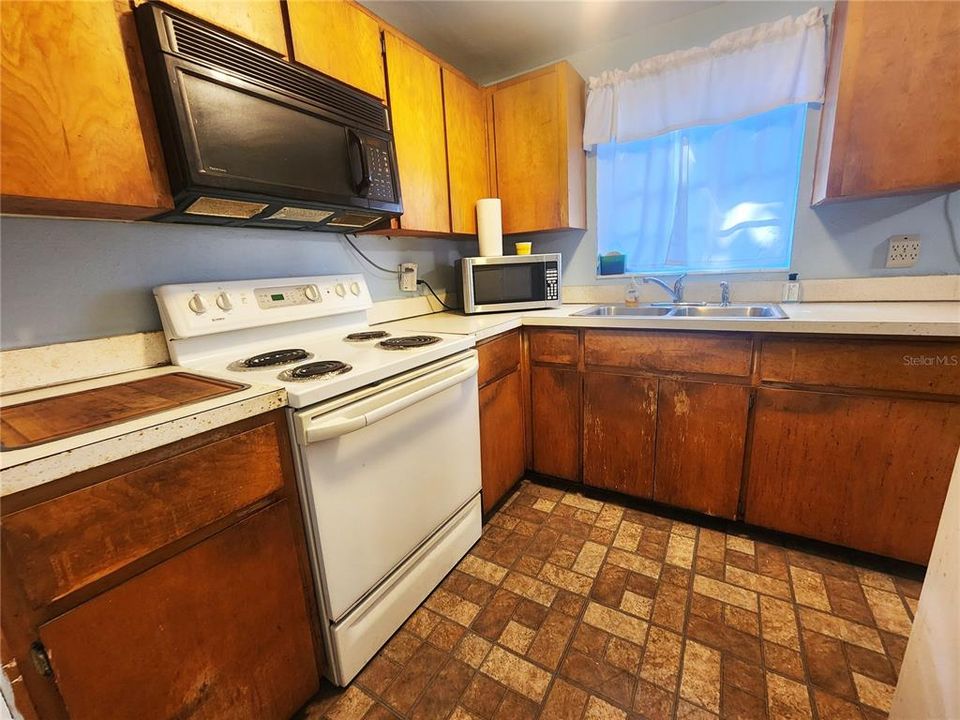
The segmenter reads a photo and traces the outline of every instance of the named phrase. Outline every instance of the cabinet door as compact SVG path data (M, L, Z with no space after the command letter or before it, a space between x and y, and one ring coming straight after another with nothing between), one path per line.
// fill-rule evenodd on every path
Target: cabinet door
M346 0L287 0L287 4L294 60L353 86L382 100L386 98L385 80L379 24L377 20Z
M644 498L652 498L657 414L657 382L655 378L589 372L584 375L583 423L584 427L583 464L583 480L585 484L609 489Z
M732 519L737 511L741 481L749 405L750 389L746 386L662 379L659 384L656 469L653 496L658 502Z
M573 481L580 480L580 377L577 370L553 367L535 366L531 370L533 468L536 472Z
M479 87L443 67L442 75L443 81L444 105L452 230L456 233L476 234L476 203L478 199L489 196L486 115L483 93Z
M524 426L521 387L521 373L517 370L485 386L479 390L482 485L482 504L484 512L488 512L521 477L525 468Z
M260 45L283 56L287 54L286 38L281 6L279 0L164 0L170 5L183 11Z
M821 124L813 201L876 196L960 184L960 50L960 10L954 1L923 2L839 2L831 20L834 27L826 95Z
M763 388L758 394L747 482L745 520L750 523L921 564L927 563L960 442L960 404L897 398L882 398Z
M286 720L317 691L319 684L307 604L287 502L282 500L40 627L40 636L50 656L56 681L72 720L101 720L105 718L239 717Z
M493 91L493 108L497 185L502 204L504 234L586 227L585 198L585 157L582 147L584 83L568 63L555 65L503 83Z
M172 206L162 167L154 160L160 156L147 93L135 94L125 53L124 36L113 0L28 2L12 1L0 3L3 101L0 107L0 187L5 212L124 219L144 218ZM144 130L151 133L152 151L148 154Z
M440 66L435 60L388 31L385 40L390 112L392 117L404 212L400 221L402 229L422 232L450 233L450 216Z

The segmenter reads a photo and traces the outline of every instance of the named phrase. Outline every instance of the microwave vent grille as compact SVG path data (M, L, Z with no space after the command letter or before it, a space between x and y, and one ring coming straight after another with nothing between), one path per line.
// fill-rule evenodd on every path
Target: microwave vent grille
M300 72L294 66L237 42L233 42L206 29L175 16L168 16L172 38L178 53L264 82L284 91L325 106L336 111L344 111L369 126L384 131L388 130L386 110L377 100L366 98L341 87L334 81L326 81L313 75Z

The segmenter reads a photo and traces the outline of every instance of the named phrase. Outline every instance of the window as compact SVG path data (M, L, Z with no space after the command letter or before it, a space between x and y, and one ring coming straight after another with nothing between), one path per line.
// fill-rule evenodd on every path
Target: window
M722 125L693 127L626 144L609 143L597 146L598 254L620 253L625 256L624 273L755 271L789 269L790 263L807 105L798 103ZM616 262L598 262L598 275L621 272Z

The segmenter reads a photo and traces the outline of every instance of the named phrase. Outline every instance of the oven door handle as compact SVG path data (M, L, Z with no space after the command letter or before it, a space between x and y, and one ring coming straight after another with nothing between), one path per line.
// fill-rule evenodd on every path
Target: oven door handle
M376 404L377 397L357 403L362 409L358 412L348 407L341 410L307 419L300 427L298 433L301 444L309 444L342 436L373 424L476 375L479 365L475 355L384 392L381 404Z

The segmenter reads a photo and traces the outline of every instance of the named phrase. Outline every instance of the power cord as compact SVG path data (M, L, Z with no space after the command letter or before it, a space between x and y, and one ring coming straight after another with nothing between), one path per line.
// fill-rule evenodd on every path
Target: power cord
M372 260L352 241L348 235L342 235L346 241L360 257L372 266L380 271L394 275L399 275L399 270L386 268L378 264Z
M420 279L418 279L416 284L425 286L440 304L440 305L449 310L455 310L456 308L446 304L437 294L427 281Z
M354 242L348 235L342 235L346 241L360 257L373 267L383 272L395 275L399 275L399 270L392 270L384 267L371 260ZM449 310L457 309L445 303L434 290L428 282L418 278L417 285L425 286L441 306Z

